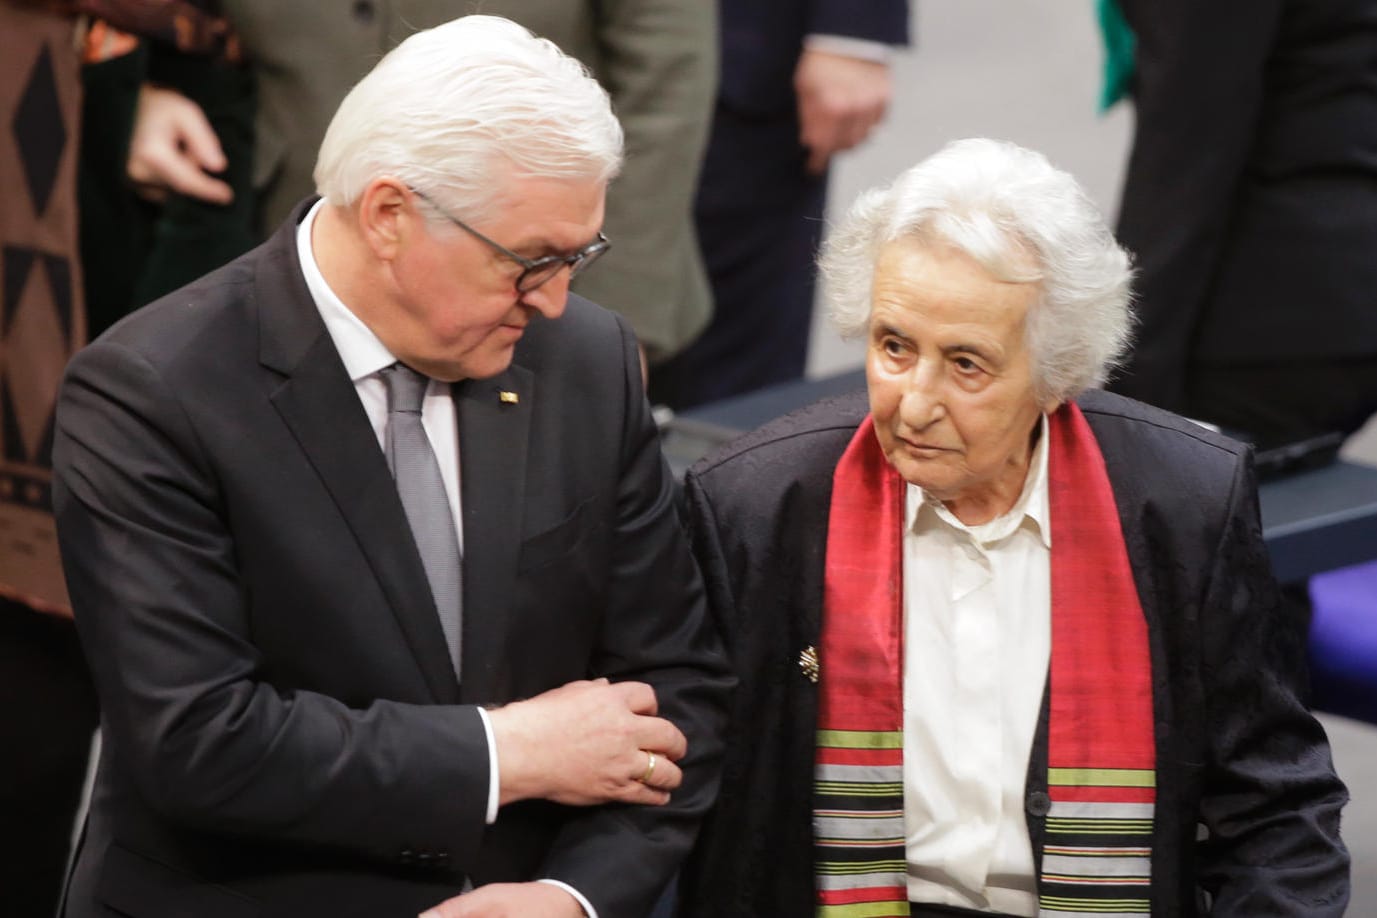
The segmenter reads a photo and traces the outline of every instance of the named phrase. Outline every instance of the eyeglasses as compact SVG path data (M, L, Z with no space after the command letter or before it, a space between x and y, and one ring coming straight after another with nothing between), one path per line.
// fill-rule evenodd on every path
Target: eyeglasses
M429 197L415 188L411 188L412 193L427 203L447 219L500 254L521 266L523 270L516 278L515 287L518 292L529 292L548 282L565 266L569 267L571 280L585 270L611 247L610 243L600 231L596 240L575 252L565 255L549 255L534 259L528 259L510 250L453 216Z

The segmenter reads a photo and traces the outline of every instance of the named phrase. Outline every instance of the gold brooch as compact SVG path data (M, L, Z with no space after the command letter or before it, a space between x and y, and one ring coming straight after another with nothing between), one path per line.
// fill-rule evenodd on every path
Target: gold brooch
M518 404L520 399L518 392L506 390L502 390L498 392L499 401L504 404Z
M799 657L799 666L804 676L811 682L815 684L819 681L820 665L818 653L814 647L810 645L801 651Z

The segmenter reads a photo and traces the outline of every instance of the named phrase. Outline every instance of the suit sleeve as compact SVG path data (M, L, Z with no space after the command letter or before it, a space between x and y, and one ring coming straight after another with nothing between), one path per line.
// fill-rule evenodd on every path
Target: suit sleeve
M1137 38L1134 88L1136 131L1125 180L1118 229L1119 241L1136 257L1139 329L1128 364L1110 389L1175 411L1182 406L1185 367L1193 336L1229 231L1232 211L1255 142L1266 89L1266 63L1280 23L1282 0L1143 0L1125 6Z
M391 861L408 848L444 852L460 865L473 856L482 838L489 780L487 746L477 710L471 707L421 706L379 701L357 708L317 693L280 690L269 683L264 660L253 643L246 591L236 573L236 548L214 469L175 393L146 359L116 344L96 343L76 355L60 394L54 452L54 501L64 565L80 634L100 697L107 752L126 770L147 802L176 823L217 833L338 848Z
M643 393L634 336L623 325L621 356L625 412L616 503L617 522L609 569L608 597L595 672L614 680L641 680L654 686L661 716L673 721L688 738L688 755L681 763L685 779L664 807L608 805L590 809L567 821L539 875L567 883L587 897L602 918L643 918L694 843L699 824L717 794L728 696L734 681L705 608L702 581L691 556L676 503L676 486L660 451L658 434Z
M707 915L726 910L721 904L722 889L735 889L737 865L721 863L724 858L738 859L741 851L718 826L716 817L724 806L741 807L741 780L731 778L732 763L741 759L743 741L749 745L752 739L742 736L740 702L746 700L739 696L730 716L733 728L727 737L724 780L719 797L719 806L706 820L699 840L684 865L679 884L679 913L685 916ZM739 659L735 644L737 636L736 599L728 572L718 525L711 499L693 472L685 480L686 511L693 551L704 578L709 608L730 660Z
M1305 678L1305 621L1281 602L1262 539L1251 463L1240 462L1233 484L1228 517L1213 565L1202 627L1203 675L1210 756L1206 769L1200 816L1209 834L1198 850L1198 874L1202 886L1212 895L1214 916L1340 916L1348 900L1349 858L1339 836L1340 811L1349 796L1334 771L1323 729L1299 700Z
M714 105L718 69L716 3L676 0L612 0L598 5L599 78L608 92L626 136L624 168L608 190L605 231L614 244L599 269L579 278L578 291L583 295L625 316L653 357L680 348L707 319L709 292L691 221L693 199Z
M907 45L909 41L909 0L867 0L858 4L852 0L805 0L807 15L805 35L835 35L868 40L891 45Z

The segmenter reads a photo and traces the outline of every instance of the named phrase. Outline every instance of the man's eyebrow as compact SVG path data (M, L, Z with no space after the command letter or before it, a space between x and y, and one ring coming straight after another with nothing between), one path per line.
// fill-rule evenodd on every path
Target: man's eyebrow
M509 247L514 251L523 255L531 253L530 257L544 257L548 255L570 255L592 244L598 240L600 231L596 231L589 239L574 246L566 248L556 245L546 237L540 236L532 236Z

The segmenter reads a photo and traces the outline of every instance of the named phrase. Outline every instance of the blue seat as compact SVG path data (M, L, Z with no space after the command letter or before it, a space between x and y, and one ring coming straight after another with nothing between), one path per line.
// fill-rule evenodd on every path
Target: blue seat
M1310 578L1310 589L1313 611L1309 639L1309 656L1313 693L1312 704L1317 709L1377 724L1377 561L1323 573Z

